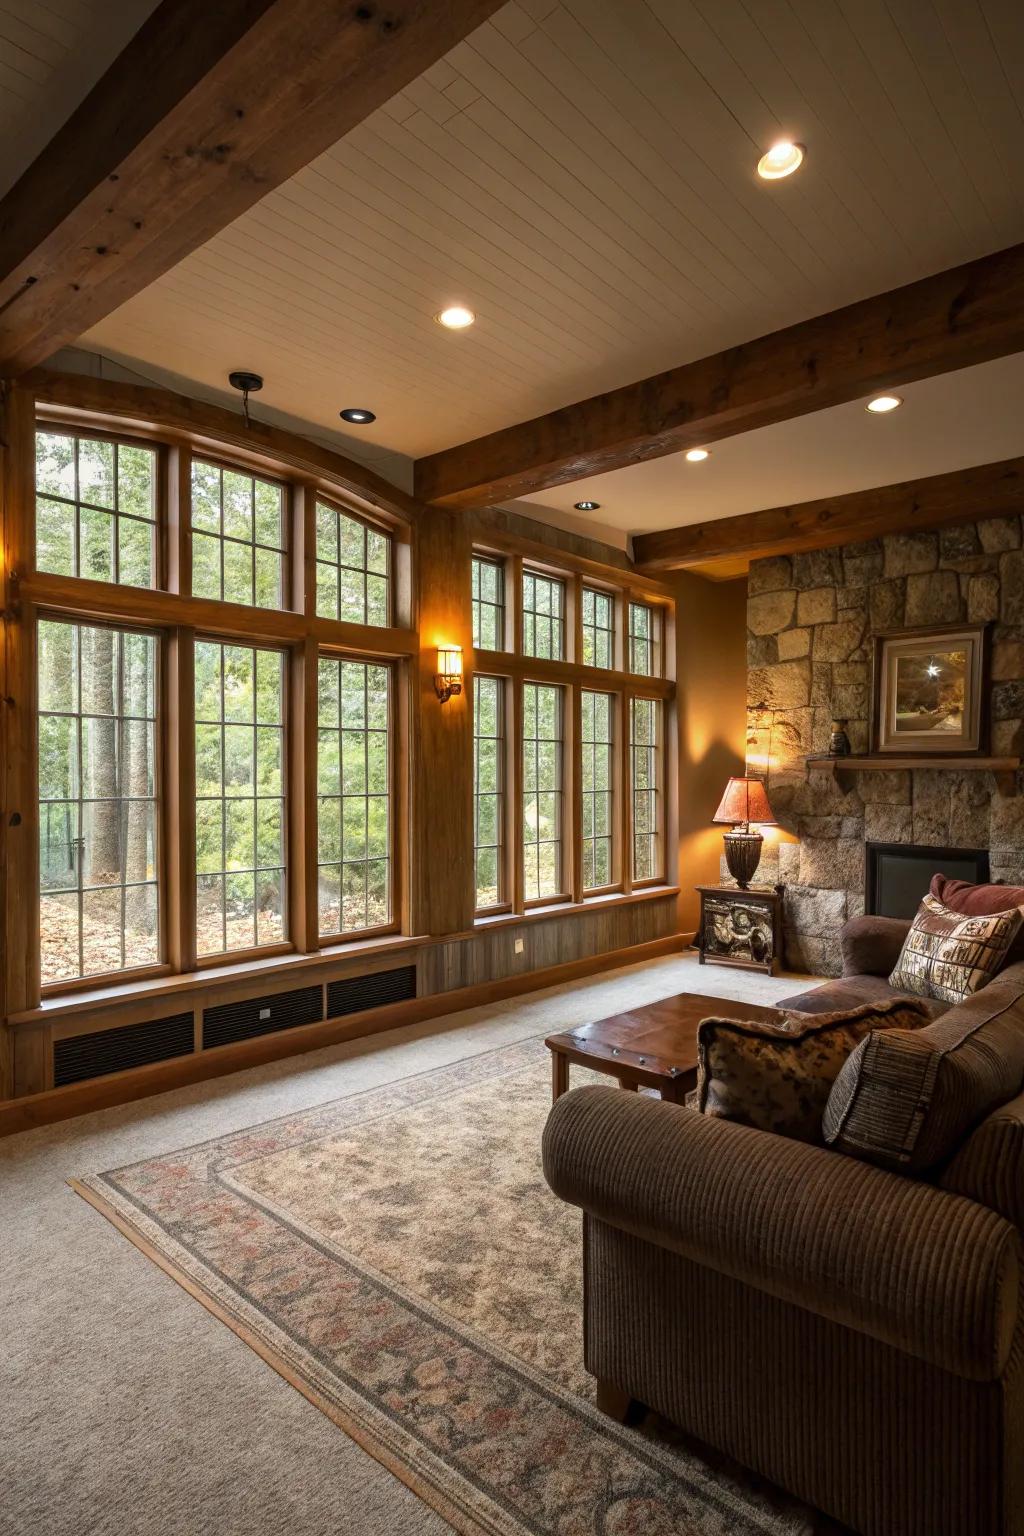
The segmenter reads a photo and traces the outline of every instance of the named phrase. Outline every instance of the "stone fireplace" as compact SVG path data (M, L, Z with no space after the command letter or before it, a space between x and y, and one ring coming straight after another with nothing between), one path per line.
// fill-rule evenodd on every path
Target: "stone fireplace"
M1021 774L930 767L868 772L807 765L806 756L827 751L832 719L846 717L854 755L868 751L872 645L876 634L933 624L991 622L993 629L991 678L988 687L992 754L1012 758L1024 753L1024 550L1019 516L932 531L891 536L841 548L754 561L748 579L748 769L768 776L769 795L783 836L766 842L757 882L785 884L784 937L786 960L791 967L828 976L840 972L839 931L846 920L865 911L865 844L910 844L933 850L987 850L992 879L1024 884L1024 799Z

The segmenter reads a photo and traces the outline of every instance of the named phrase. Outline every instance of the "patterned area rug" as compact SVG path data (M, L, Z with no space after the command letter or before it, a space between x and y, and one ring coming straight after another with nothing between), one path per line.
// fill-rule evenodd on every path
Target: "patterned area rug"
M781 1508L662 1435L620 1428L597 1411L582 1360L580 1218L554 1197L542 1179L539 1141L550 1103L548 1055L535 1039L76 1183L75 1188L349 1434L466 1536L806 1536L811 1528L803 1513Z

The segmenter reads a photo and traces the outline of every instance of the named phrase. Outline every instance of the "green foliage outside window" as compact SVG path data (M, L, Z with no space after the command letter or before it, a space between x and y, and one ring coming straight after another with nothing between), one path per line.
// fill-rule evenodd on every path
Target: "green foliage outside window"
M195 646L195 671L197 950L201 956L277 943L286 938L284 706L284 656L278 651L199 640Z
M38 742L41 975L43 985L155 964L160 958L157 870L156 708L158 681L156 636L106 627L45 619L38 626Z
M36 434L36 548L38 569L54 574L149 588L156 586L155 537L156 451L147 447L43 429Z
M191 491L192 553L192 595L263 608L279 609L290 605L285 600L285 540L284 491L281 485L240 471L195 459L192 464Z
M387 534L329 504L318 502L316 512L316 610L318 616L349 622L383 627L389 624L389 600L391 540Z
M387 926L391 920L390 669L385 665L321 657L318 672L318 886L319 930L324 937Z

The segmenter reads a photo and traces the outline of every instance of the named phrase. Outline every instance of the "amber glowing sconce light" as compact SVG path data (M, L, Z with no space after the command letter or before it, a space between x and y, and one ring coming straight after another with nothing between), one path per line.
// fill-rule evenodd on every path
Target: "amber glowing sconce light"
M436 692L441 703L461 693L463 672L462 647L452 645L439 645L437 652L437 669L434 680Z

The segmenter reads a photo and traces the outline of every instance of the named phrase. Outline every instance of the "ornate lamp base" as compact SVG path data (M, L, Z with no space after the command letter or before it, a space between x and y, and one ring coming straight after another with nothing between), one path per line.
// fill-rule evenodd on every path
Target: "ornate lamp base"
M760 862L763 842L763 836L760 832L734 830L725 834L723 839L727 866L730 873L741 889L746 889L752 880Z

